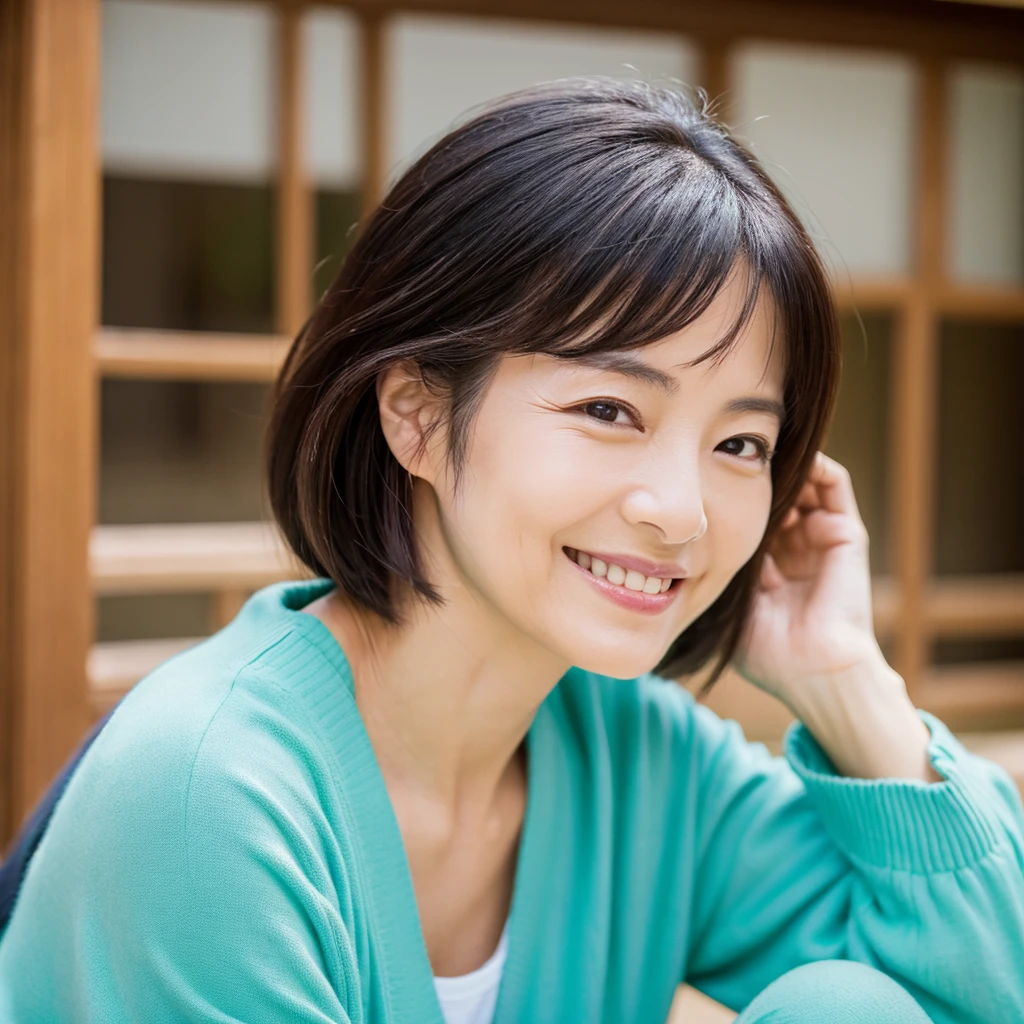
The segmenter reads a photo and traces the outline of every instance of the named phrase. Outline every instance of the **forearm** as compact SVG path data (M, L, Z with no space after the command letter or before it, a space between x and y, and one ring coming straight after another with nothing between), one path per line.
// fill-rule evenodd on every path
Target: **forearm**
M942 782L942 778L929 763L927 749L930 733L910 699L903 680L880 655L845 671L816 681L815 685L803 688L804 697L793 711L807 727L834 764L837 771L847 777L868 779L887 778L917 779L928 782Z

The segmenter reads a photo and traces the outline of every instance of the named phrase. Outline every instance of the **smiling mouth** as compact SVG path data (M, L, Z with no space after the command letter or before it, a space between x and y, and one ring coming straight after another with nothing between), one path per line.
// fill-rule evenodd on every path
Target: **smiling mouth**
M628 570L613 563L607 563L584 552L563 546L563 553L583 569L600 578L627 591L651 595L664 594L677 588L682 578L646 576L634 570Z

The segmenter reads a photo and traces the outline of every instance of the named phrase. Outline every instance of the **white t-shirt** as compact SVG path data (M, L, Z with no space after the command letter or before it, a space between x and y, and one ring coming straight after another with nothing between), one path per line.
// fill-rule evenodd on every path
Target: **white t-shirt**
M506 954L508 925L507 920L495 951L481 967L469 973L453 977L434 977L435 988L447 1024L491 1024Z

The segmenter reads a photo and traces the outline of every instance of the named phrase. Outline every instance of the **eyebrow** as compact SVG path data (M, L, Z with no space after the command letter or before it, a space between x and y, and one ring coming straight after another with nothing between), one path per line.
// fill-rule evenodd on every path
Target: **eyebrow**
M572 357L574 361L599 369L618 373L654 387L668 395L674 395L678 390L678 381L670 375L625 352L612 351L585 353ZM780 424L785 421L785 408L782 402L775 399L759 396L747 396L729 401L723 410L728 413L757 412L775 416Z

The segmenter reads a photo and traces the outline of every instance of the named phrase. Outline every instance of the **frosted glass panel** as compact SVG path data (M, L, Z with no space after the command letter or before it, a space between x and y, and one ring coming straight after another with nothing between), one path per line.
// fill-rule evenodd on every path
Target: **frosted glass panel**
M274 164L274 15L270 7L240 3L136 2L132 0L103 0L102 9L101 106L101 151L105 169L123 173L151 173L162 176L259 180L269 178Z
M306 99L305 146L307 167L313 181L319 185L348 189L355 187L361 179L360 78L360 32L357 19L351 12L339 9L315 8L306 13L303 23L303 41L306 59L305 95Z
M952 121L951 139L952 205L952 273L956 278L996 283L1024 281L1024 73L1016 70L977 66L961 66L951 75L950 94Z
M746 139L793 204L838 275L904 273L908 267L909 203L912 161L914 80L911 62L903 57L829 48L759 44L741 47L734 60L734 128Z
M420 16L399 16L387 31L390 106L388 150L392 181L411 158L428 149L466 110L497 96L536 83L575 75L596 74L668 84L668 78L691 82L697 66L694 49L680 36L617 30L569 28L520 22Z

